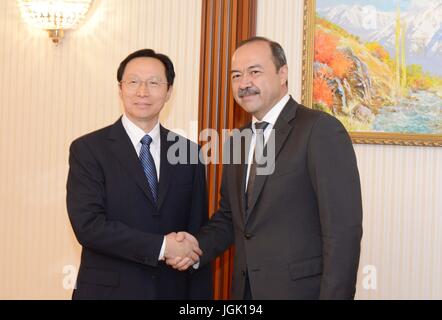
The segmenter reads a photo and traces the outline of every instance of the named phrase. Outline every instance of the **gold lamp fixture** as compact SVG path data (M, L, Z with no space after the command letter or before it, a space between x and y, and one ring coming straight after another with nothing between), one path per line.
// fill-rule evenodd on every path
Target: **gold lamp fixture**
M25 21L34 27L48 31L50 39L56 44L60 42L64 35L64 30L76 28L86 15L93 0L18 0L21 14Z

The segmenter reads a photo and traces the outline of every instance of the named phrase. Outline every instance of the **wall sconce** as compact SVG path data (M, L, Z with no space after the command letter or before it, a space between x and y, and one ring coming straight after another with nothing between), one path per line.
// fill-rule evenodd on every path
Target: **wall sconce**
M60 42L64 35L64 30L73 29L84 19L90 7L92 0L18 0L18 2L23 19L32 26L48 31L50 39L56 44Z

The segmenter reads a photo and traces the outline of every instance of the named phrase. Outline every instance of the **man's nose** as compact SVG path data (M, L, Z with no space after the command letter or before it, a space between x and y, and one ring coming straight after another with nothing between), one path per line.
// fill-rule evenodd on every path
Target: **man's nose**
M239 87L243 89L251 86L251 80L248 73L244 73L241 77L239 83Z
M149 88L146 81L142 81L137 89L137 96L148 96L150 93Z

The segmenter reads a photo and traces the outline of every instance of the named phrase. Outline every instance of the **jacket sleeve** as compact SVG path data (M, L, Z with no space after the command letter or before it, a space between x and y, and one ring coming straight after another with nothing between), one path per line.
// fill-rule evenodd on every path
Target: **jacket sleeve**
M343 125L336 119L323 113L317 120L312 129L308 149L308 170L317 199L320 217L323 248L323 272L320 290L320 299L354 299L360 252L360 243L362 235L362 206L360 182L356 158L351 140Z
M223 170L220 195L219 207L218 211L214 213L206 225L202 227L197 236L201 248L203 252L200 262L200 265L204 265L211 261L221 254L233 244L234 240L234 232L230 204L228 196L227 183L227 175L228 165L224 165Z
M199 162L196 166L195 171L192 199L192 205L191 216L188 229L191 234L195 234L208 220L208 209L206 183L205 166ZM189 299L194 300L208 300L213 299L213 289L211 265L207 263L205 266L201 266L196 270L192 268L189 277Z
M159 254L163 240L163 235L146 233L130 227L118 221L108 220L106 213L106 204L105 177L100 164L96 159L87 143L81 138L71 143L69 159L69 170L67 184L67 210L75 234L80 244L85 248L107 255L151 266L157 266Z

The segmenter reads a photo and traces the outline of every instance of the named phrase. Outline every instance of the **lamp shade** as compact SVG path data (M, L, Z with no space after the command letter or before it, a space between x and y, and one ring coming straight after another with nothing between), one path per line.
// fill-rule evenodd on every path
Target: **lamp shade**
M64 30L73 29L81 22L86 15L93 0L18 0L18 4L20 8L21 14L24 20L32 26L37 28L46 30L49 32L49 36L54 43L58 44L64 35Z
M47 30L53 33L57 31L62 33L63 30L75 28L85 17L93 0L18 0L18 2L22 16L27 23L37 28Z

